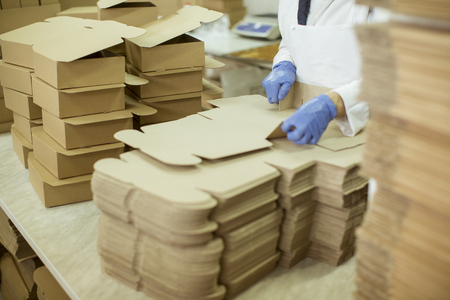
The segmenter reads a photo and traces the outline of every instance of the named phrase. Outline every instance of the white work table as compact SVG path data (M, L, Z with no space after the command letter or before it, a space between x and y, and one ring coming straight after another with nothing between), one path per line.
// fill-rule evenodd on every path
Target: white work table
M29 182L28 172L20 162L13 150L11 133L0 134L0 205L43 262L72 299L80 299L111 300L115 299L126 300L152 299L144 294L133 290L117 282L101 272L99 256L96 249L97 227L100 211L91 201L51 208L45 208ZM337 299L341 300L352 299L352 293L357 289L354 283L355 265L354 257L337 268L320 263L308 258L289 270L277 267L272 273L243 293L234 299L239 300L268 300L306 300Z

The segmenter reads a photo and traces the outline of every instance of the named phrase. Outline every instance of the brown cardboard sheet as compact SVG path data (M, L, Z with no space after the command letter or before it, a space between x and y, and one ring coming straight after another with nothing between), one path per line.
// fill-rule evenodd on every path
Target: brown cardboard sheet
M37 160L43 165L55 176L59 179L89 174L93 172L93 166L96 161L105 158L119 158L119 155L124 152L124 145L121 143L116 143L90 147L71 150L67 150L45 133L43 127L37 127L32 129L33 135L33 148L35 159Z
M30 153L28 157L28 162L30 181L36 192L45 206L46 207L51 207L73 203L92 199L92 194L90 180L91 182L92 175L85 175L59 180L35 159L33 153Z
M34 71L32 69L19 66L7 63L0 61L0 79L2 83L1 86L12 89L32 96L32 85L31 76Z
M113 135L120 130L133 128L133 115L146 116L156 113L156 110L143 104L139 103L127 97L125 110L111 112L63 119L60 119L43 109L43 117L44 129L50 136L67 149L72 149L117 142Z
M6 106L6 101L4 98L0 98L0 123L8 123L13 121L13 112L9 109ZM0 88L0 89L4 90L1 87Z
M175 13L175 12L183 7L185 3L181 0L152 0L151 2L157 6L158 8L158 15L160 16L164 16Z
M5 106L12 111L28 119L33 120L42 118L42 111L40 107L33 102L33 97L29 95L7 88L4 88L5 98Z
M21 6L20 0L3 0L2 3L2 9L11 9L20 8Z
M98 20L113 20L131 26L142 27L146 24L152 21L157 20L158 16L158 9L151 1L135 0L137 1L123 0L101 0L97 2L98 12Z
M298 108L304 103L312 98L324 93L328 93L331 89L324 87L306 84L298 82L294 82L293 88L291 88L288 94L285 99L281 100L279 103L279 111L292 108Z
M33 145L28 141L15 129L14 125L12 125L11 129L11 133L13 145L14 150L19 159L25 167L26 168L28 168L28 157L29 153L33 151Z
M190 6L178 10L175 14L169 15L155 21L142 26L148 31L144 35L134 38L129 38L126 40L127 56L127 60L144 72L154 70L159 70L198 66L203 66L205 62L203 58L204 54L203 42L176 43L180 36L201 26L201 23L210 23L220 18L222 13L211 11L199 6ZM160 62L160 54L164 54L163 55ZM167 53L162 53L159 51L167 51ZM188 40L194 39L192 38L185 38ZM151 63L156 59L157 62Z
M14 118L14 124L17 131L21 133L26 140L31 143L32 143L32 137L31 128L38 126L42 126L43 124L42 119L30 120L16 113L13 114Z
M66 118L121 110L125 109L124 85L123 83L108 85L104 85L89 87L58 90L36 77L33 77L33 96L34 102L45 110L60 118Z

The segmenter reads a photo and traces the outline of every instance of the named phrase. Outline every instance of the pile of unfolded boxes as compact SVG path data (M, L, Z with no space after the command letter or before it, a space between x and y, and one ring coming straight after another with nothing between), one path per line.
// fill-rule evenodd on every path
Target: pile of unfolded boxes
M4 62L1 71L6 93L6 103L14 112L13 138L20 143L20 152L16 151L24 164L29 163L30 181L41 199L47 207L92 199L90 184L94 161L107 157L116 157L124 151L124 145L113 138L115 132L133 128L133 116L137 114L149 115L157 111L131 100L125 101L125 58L104 50L109 47L122 42L122 37L133 37L145 33L144 29L131 27L115 22L105 22L72 18L53 18L46 22L36 23L5 34L1 36ZM25 155L25 149L33 150L33 154Z
M230 28L234 25L239 21L243 19L247 12L246 8L243 4L244 0L199 0L197 5L200 5L204 7L209 9L218 11L227 14L230 22Z
M211 22L220 18L223 14L209 10L198 7L188 7L180 11L175 15L164 17L145 26L148 32L140 37L125 40L127 62L126 69L128 73L148 80L147 84L135 86L128 86L127 94L131 97L148 106L155 108L158 112L152 116L140 118L140 125L151 124L175 120L198 112L202 110L201 94L204 90L203 69L205 65L205 58L204 43L185 33L199 27L201 22Z

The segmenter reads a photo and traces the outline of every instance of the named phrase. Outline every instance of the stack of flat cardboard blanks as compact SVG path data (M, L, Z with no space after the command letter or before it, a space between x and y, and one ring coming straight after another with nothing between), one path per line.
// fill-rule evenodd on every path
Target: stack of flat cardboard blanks
M135 280L143 280L144 289L148 294L157 296L162 290L175 296L180 294L195 296L194 290L188 290L197 287L197 297L206 297L198 292L224 297L225 290L223 286L217 288L217 283L223 283L228 289L227 297L232 297L270 272L275 266L279 255L276 250L282 214L281 210L276 210L276 202L275 184L279 174L277 170L262 162L257 155L251 159L234 159L215 162L207 162L193 167L178 167L165 165L138 151L133 151L122 155L120 160L103 160L96 163L93 184L95 202L105 214L101 217L114 215L114 219L109 221L109 232L118 231L119 223L128 224L120 229L128 228L130 239L127 244L148 245L129 248L143 250L115 259L128 261L128 266L122 267L134 275ZM106 272L117 278L125 277L119 270L110 271L114 266L108 259L113 251L111 236L100 226L99 245L110 245L99 249ZM126 197L131 194L133 199L117 201L106 192L111 190L110 186L120 187L124 191L114 193ZM150 248L150 243L164 249L169 257L163 260L155 256L159 252ZM175 264L169 263L180 250L192 253L192 257L178 256L181 261ZM192 270L207 263L210 267L201 269L208 272L193 276ZM203 250L215 253L214 259L200 254ZM191 276L192 282L185 288L183 276ZM166 278L162 277L163 270L175 274ZM143 186L154 195L144 196ZM133 267L130 263L135 256L139 263ZM124 176L125 170L134 175L130 178ZM155 263L161 271L155 275ZM199 286L206 286L203 291L199 291ZM148 182L152 182L156 187L149 186ZM116 245L123 246L123 240ZM123 207L126 202L129 206ZM174 202L176 195L178 200Z
M30 259L20 262L14 258L14 256L9 253L5 253L0 259L0 269L2 276L1 292L5 299L18 299L37 300L36 287L33 277L35 269L43 265L42 264L39 259Z
M0 241L3 246L20 262L30 259L35 258L36 254L13 223L11 221L1 208L0 210Z
M215 61L206 65L204 43L185 33L201 26L201 22L207 23L212 22L220 18L223 14L196 6L191 6L179 10L174 14L167 16L143 26L148 32L141 37L126 39L126 57L128 62L126 67L128 73L147 80L146 84L135 86L128 85L128 95L145 104L156 109L158 113L149 117L139 118L140 125L151 124L174 120L202 111L201 93L206 89L208 94L220 94L224 91L219 88L210 88L211 84L203 81L203 67L214 68L224 66Z
M153 114L155 111L130 99L126 104L124 91L125 87L125 59L103 49L122 43L122 37L133 37L143 34L146 30L128 26L115 22L105 22L66 17L57 17L19 29L1 36L5 44L5 61L2 65L2 74L10 75L6 80L8 87L4 90L12 100L10 106L17 116L13 131L15 150L19 144L26 145L18 134L22 133L28 142L38 144L33 148L34 155L27 157L27 152L20 156L25 162L30 161L30 179L36 191L46 207L65 204L92 199L89 182L95 160L107 157L118 157L124 150L124 145L113 138L113 134L119 130L133 128L133 114ZM27 118L32 120L42 116L43 129L23 120ZM20 93L14 89L29 93L32 97ZM16 63L24 67L14 66L8 62Z
M34 280L37 286L37 296L39 300L69 300L70 298L56 280L50 272L47 267L43 266L36 269L33 275Z

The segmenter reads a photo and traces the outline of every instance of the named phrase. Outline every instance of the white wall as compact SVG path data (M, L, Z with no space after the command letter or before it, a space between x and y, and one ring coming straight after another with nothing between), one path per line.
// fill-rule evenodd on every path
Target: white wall
M279 0L244 0L244 3L247 8L247 13L253 15L258 14L277 13Z

